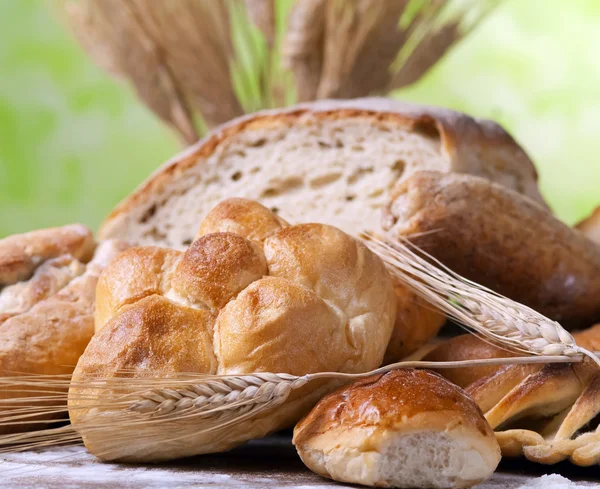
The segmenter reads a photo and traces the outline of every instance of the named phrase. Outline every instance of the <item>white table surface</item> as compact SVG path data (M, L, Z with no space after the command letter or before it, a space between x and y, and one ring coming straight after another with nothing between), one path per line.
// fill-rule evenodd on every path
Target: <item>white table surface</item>
M280 487L291 488L346 488L358 486L336 483L322 478L307 470L298 457L288 435L279 435L250 443L229 453L197 457L177 462L152 466L133 466L101 463L79 446L64 447L35 452L0 454L0 489L103 489L210 488L227 487L250 488ZM600 467L578 468L566 463L553 466L543 466L515 460L503 462L500 469L491 479L476 488L481 489L515 489L545 474L560 474L577 483L555 486L561 489L600 487ZM552 481L545 478L535 483L542 489L552 489Z

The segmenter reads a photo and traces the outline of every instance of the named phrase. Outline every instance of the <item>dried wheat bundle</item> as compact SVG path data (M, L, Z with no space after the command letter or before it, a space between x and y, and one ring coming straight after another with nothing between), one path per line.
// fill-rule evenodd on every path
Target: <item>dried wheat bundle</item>
M109 72L129 81L145 104L188 143L194 142L204 130L247 112L321 98L347 98L383 94L416 81L454 45L471 31L502 0L168 0L61 0L69 22L79 41L96 62Z
M576 359L586 355L600 366L600 358L595 354L577 345L574 338L558 323L547 318L533 309L498 294L491 290L463 278L421 250L412 250L409 241L403 242L396 239L382 240L369 233L364 233L366 244L383 259L392 275L408 285L425 299L474 333L479 335L484 339L511 351L540 355L558 355Z

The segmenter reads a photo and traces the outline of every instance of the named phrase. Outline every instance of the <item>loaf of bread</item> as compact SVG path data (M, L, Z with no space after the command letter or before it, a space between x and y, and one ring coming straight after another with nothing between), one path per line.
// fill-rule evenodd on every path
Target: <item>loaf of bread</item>
M420 106L384 99L373 98L342 101L321 101L289 108L256 113L233 121L212 131L202 140L168 162L114 209L102 225L99 237L125 239L133 243L183 249L191 243L197 225L217 203L226 198L239 197L256 200L293 223L318 222L335 226L354 236L367 228L376 232L380 217L379 208L387 202L393 187L419 170L468 173L483 177L522 193L542 204L535 168L525 153L503 129L491 121L479 120L445 109Z
M420 106L390 100L373 98L344 101L321 101L285 109L262 112L238 119L214 130L200 142L168 162L114 209L102 225L99 237L125 239L133 243L166 247L183 250L192 242L197 224L218 203L225 198L240 197L256 200L291 222L318 222L335 226L354 236L367 229L379 231L380 207L388 201L391 189L399 182L420 170L469 173L487 178L524 194L545 206L537 186L537 174L531 161L514 140L494 122L476 119L445 109ZM386 354L386 362L395 362L409 354L437 333L445 318L427 306L402 284L395 284L399 298L398 323Z
M587 357L583 362L571 364L537 365L509 365L495 368L492 372L477 378L477 374L484 373L480 368L465 368L461 375L449 375L460 380L477 379L465 388L485 414L486 419L495 430L504 456L523 456L532 461L545 464L553 464L567 459L576 465L586 466L600 463L600 433L596 416L600 413L600 368ZM457 338L430 353L429 358L449 361L477 358L502 357L504 350L494 349L477 339L467 341L466 337L461 341ZM600 347L600 325L574 334L577 344L591 351L598 351Z
M73 378L75 383L99 377L107 381L124 375L133 381L149 376L166 378L191 373L228 375L261 372L303 374L326 371L363 372L380 366L393 328L396 298L390 277L380 259L363 244L334 227L321 224L302 224L291 226L258 203L237 199L221 203L206 217L195 240L186 252L156 247L140 247L127 250L108 266L98 282L96 301L96 334L78 363ZM293 424L326 392L336 384L313 383L293 393L284 404L232 426L195 434L207 421L193 416L163 417L161 422L138 423L137 413L104 408L110 399L125 394L108 386L72 387L69 393L70 419L76 429L80 427L87 450L103 459L136 462L151 462L225 450ZM106 426L102 429L84 429L100 417Z
M113 240L102 242L97 248L91 261L86 264L70 255L64 255L42 262L42 254L32 253L31 249L45 250L44 258L69 249L71 244L69 235L66 242L52 241L45 246L42 240L54 231L30 232L39 239L23 242L22 256L37 257L31 261L40 264L30 279L4 288L0 293L0 318L4 320L0 326L0 377L16 377L40 374L54 376L70 374L94 333L94 300L97 281L101 271L107 263L126 247L124 243ZM0 416L9 411L30 406L28 399L32 397L41 398L44 394L41 388L27 388L22 385L16 384L0 388L0 400L5 400L0 407ZM0 426L0 434L32 429L38 425L19 423L13 412L11 419L12 423ZM22 422L49 420L48 416L31 417L32 411L25 413ZM15 250L19 250L18 239L9 238ZM47 394L53 398L58 393L56 388L50 388ZM21 272L18 276L24 276L30 273ZM41 406L39 398L34 405ZM73 251L82 250L77 246ZM86 254L77 253L81 258Z
M600 248L577 231L563 224L544 208L532 200L504 187L485 179L469 175L421 172L400 183L393 193L391 202L386 209L383 224L391 236L410 237L411 241L461 275L530 307L570 328L592 326L600 317Z
M415 370L398 370L385 374L368 378L342 388L323 398L295 428L293 441L302 460L309 468L318 474L338 481L380 487L417 488L455 488L470 487L488 478L494 471L500 460L500 450L493 432L477 405L459 388L432 372Z
M600 207L597 207L591 215L579 223L575 226L589 239L596 243L600 244Z

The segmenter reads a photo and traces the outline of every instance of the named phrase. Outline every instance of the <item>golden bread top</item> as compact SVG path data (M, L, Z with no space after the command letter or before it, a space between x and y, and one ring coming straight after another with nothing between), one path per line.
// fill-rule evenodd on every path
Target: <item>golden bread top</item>
M118 256L101 275L96 294L96 335L79 363L76 375L102 372L105 377L124 369L144 375L144 370L230 374L265 371L298 374L330 370L354 372L367 371L380 365L394 324L395 296L391 280L381 260L363 244L334 227L320 224L289 225L258 203L241 199L229 199L212 210L202 224L197 238L185 252L155 247L132 248Z
M371 377L341 388L323 398L315 407L296 427L294 435L294 442L298 447L314 436L331 430L364 427L376 427L380 430L404 430L411 425L411 420L425 416L431 416L431 424L419 422L415 423L422 429L435 429L442 425L450 429L459 423L475 429L485 436L491 435L492 431L475 402L462 390L435 373L423 370L402 369Z

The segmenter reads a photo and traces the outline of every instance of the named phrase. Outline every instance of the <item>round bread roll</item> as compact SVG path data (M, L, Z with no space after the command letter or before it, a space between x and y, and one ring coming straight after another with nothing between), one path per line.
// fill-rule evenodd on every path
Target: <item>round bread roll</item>
M77 365L72 379L81 385L70 388L69 410L72 423L81 432L88 451L103 459L133 462L152 462L227 450L246 441L292 425L337 384L314 382L294 392L282 406L252 416L240 423L208 432L200 432L208 421L191 415L163 417L157 422L146 422L143 415L107 407L110 400L128 393L93 384L86 388L85 379L100 377L107 380L126 375L132 379L177 377L182 373L233 375L260 372L285 373L296 375L325 371L364 372L380 366L394 324L396 301L393 285L382 261L363 244L330 225L304 224L289 226L258 203L237 199L223 202L207 216L196 239L185 252L155 247L135 247L120 255L102 274L96 292L96 334ZM97 429L96 420L102 420L103 429Z
M469 487L486 479L493 473L500 460L500 449L493 432L477 405L459 388L432 372L417 370L398 370L382 375L374 376L342 388L322 399L309 414L295 427L293 441L303 462L317 474L339 481L381 487L418 488L456 488Z

